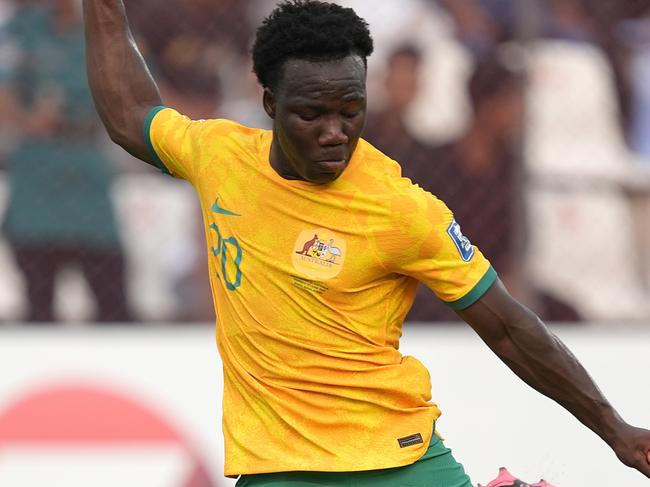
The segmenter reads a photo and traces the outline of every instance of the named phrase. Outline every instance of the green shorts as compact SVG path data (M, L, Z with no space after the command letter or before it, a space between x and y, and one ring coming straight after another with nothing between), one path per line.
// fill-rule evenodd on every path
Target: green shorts
M473 487L462 465L455 460L450 449L446 448L441 440L434 435L426 452L418 461L413 464L401 467L378 470L355 472L288 472L265 474L244 475L236 482L236 487L302 487L325 486L364 487Z

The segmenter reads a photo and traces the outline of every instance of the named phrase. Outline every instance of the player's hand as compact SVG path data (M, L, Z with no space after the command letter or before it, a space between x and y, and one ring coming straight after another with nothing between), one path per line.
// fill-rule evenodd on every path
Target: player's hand
M634 427L627 424L623 431L619 432L616 441L611 445L621 462L628 466L638 470L647 477L650 478L650 431L645 429Z

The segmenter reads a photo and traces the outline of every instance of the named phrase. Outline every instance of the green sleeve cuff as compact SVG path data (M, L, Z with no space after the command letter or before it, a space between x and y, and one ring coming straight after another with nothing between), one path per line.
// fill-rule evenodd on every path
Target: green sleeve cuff
M144 128L145 141L151 155L153 159L155 166L159 168L164 174L171 175L170 171L168 169L157 153L155 149L151 140L151 126L154 119L157 114L168 107L162 106L157 106L152 109L149 113L145 119Z
M467 308L474 304L483 296L496 280L498 276L494 268L491 265L485 274L474 287L471 291L457 301L445 303L454 310L459 311Z

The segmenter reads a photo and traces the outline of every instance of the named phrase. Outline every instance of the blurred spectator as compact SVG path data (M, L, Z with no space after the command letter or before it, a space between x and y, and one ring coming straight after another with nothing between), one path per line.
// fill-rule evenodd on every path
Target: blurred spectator
M634 108L627 65L626 53L616 38L616 26L622 19L637 15L650 4L649 0L623 0L615 2L595 2L588 0L537 0L537 4L532 0L525 5L511 0L438 0L440 4L446 8L454 20L456 36L466 49L478 60L490 55L500 43L515 40L525 33L530 36L586 43L596 46L604 52L612 68L622 127L628 128ZM532 25L530 20L537 14L536 18Z
M568 40L585 42L597 44L599 40L596 21L589 13L587 4L582 0L551 0L548 4L545 31L544 33L546 37Z
M481 64L471 79L469 91L475 109L473 122L460 140L433 148L419 141L408 129L404 120L418 95L421 63L421 54L414 46L406 45L395 50L389 58L385 79L386 100L384 109L370 116L364 137L402 165L403 174L444 201L455 213L464 230L485 253L499 272L506 273L511 269L511 244L503 239L513 234L513 184L514 166L519 162L517 147L522 111L521 81L496 62ZM412 321L455 320L454 314L441 305L429 290L420 285L416 301L408 317Z
M421 54L419 87L416 100L409 109L405 122L412 134L430 143L446 141L458 136L467 122L469 110L463 87L472 63L471 54L454 37L454 20L443 7L433 0L401 0L397 2L384 2L380 4L375 0L338 0L342 4L352 8L369 23L376 47L369 64L368 81L368 93L374 107L381 107L386 100L384 76L391 53L405 44L415 46Z
M495 45L506 40L507 34L500 27L499 20L504 18L500 16L492 16L490 12L480 0L440 0L440 4L446 8L453 18L456 25L456 36L465 47L478 59L488 56L494 49Z
M520 143L523 126L523 77L520 73L510 69L497 58L478 63L469 81L468 90L474 111L473 119L463 136L458 140L434 148L429 155L429 164L418 167L416 182L443 200L454 213L464 232L486 255L503 279L514 270L514 239L516 235L515 211L519 210L515 196L516 176L521 167Z
M515 212L514 177L521 164L519 149L523 114L522 77L495 59L478 64L469 80L468 91L473 108L473 117L465 133L457 140L432 149L425 164L420 164L415 170L414 181L444 201L454 213L465 234L488 258L508 286L509 277L518 267L514 266ZM422 321L437 319L454 319L453 314L442 308L428 289L420 285L415 303L409 315L409 320Z
M641 269L646 266L638 245L648 228L648 219L636 221L630 195L648 191L648 173L629 152L620 126L611 66L601 49L591 44L562 40L543 40L535 43L530 52L530 83L528 87L528 110L526 139L526 163L529 180L526 192L530 236L527 267L536 286L550 293L559 294L576 306L581 316L594 321L647 319L650 315L650 296L644 285Z
M638 5L648 0L622 0L614 2L596 2L589 0L555 0L547 1L539 0L544 6L545 20L542 33L543 38L591 44L601 50L611 67L610 75L613 82L615 100L619 106L617 113L618 121L625 132L629 126L631 110L631 97L627 67L627 59L623 48L616 38L616 25L634 10L634 4Z
M401 163L404 176L413 179L419 166L426 164L430 156L428 147L417 139L411 132L406 121L410 109L419 95L422 54L414 45L405 45L396 49L389 57L384 83L385 93L384 107L379 111L369 115L364 135L366 139L387 155Z
M111 176L108 162L97 139L98 123L86 81L82 26L77 2L73 0L21 2L4 28L3 37L16 51L14 67L2 78L3 122L14 126L18 140L9 157L9 176L10 198L3 229L13 251L17 264L25 279L29 309L28 321L47 322L55 320L53 301L56 280L62 270L78 265L96 300L96 320L104 322L122 322L131 320L125 293L125 264L109 192Z
M245 13L245 2L234 0L191 0L166 0L163 9L158 1L125 0L131 24L143 53L157 70L157 78L161 80L164 97L169 105L176 106L175 100L180 96L187 115L193 118L202 118L212 113L218 105L224 82L228 84L232 69L239 75L239 67L246 56L251 32Z
M570 307L549 296L532 297L522 272L523 208L520 196L522 163L521 147L524 107L524 77L520 66L513 63L513 58L507 58L504 51L477 64L468 84L468 92L473 108L473 117L466 131L458 140L436 147L429 151L427 161L415 168L414 181L444 201L454 213L466 236L477 245L491 262L508 288L523 301L537 309L538 313L548 320L574 320L578 317ZM445 320L456 319L453 313L440 305L429 290L420 285L414 305L408 318L413 321Z
M629 81L632 106L630 116L630 140L631 148L646 159L646 163L650 163L650 6L646 6L645 11L641 11L639 17L627 20L622 23L620 30L619 40L628 51L629 61Z

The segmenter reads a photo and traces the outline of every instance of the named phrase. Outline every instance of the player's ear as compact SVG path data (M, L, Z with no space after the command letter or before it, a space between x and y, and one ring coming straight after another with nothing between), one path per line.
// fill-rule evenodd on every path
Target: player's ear
M271 119L275 119L276 113L276 99L275 94L268 87L264 89L263 98L263 106L265 111Z

